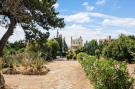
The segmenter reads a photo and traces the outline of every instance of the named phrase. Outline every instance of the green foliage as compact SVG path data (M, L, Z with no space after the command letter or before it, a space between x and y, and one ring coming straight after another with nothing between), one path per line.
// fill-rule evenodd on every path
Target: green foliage
M58 42L59 46L58 55L61 56L66 56L66 52L68 51L68 47L66 43L65 38L62 38L62 36L58 36L60 37L54 39Z
M74 51L76 52L74 53L78 54L82 52L84 52L84 47L82 46Z
M101 50L97 49L95 51L95 55L99 60L101 52L99 51Z
M88 56L88 54L83 52L82 52L78 54L77 53L77 58L79 62L82 62L82 60L87 58Z
M50 27L58 28L56 27L60 28L64 27L65 23L64 25L64 19L57 16L59 13L55 11L55 9L54 5L56 4L57 0L27 0L15 1L17 0L10 1L6 0L2 0L0 3L0 13L1 11L0 15L7 16L10 20L15 18L16 21L14 22L21 24L21 25L26 32L27 29L27 33L29 31L34 37L34 35L38 35L37 31L36 33L34 32L38 30L29 29L29 28L33 28L37 29L36 26L36 24L42 27L46 30L48 30L52 28ZM6 22L4 24L7 22L6 18L3 18L4 21L3 22ZM6 9L9 8L8 10ZM9 14L6 14L7 13Z
M46 74L49 70L45 65L47 63L46 60L45 61L42 57L34 56L33 56L28 53L19 53L21 54L17 54L10 56L12 55L8 56L10 55L5 56L2 58L1 58L0 62L0 66L2 70L2 73L5 74L17 74L32 75L42 75Z
M2 57L3 64L2 67L4 68L8 68L6 67L10 68L14 68L14 66L16 66L18 62L17 63L17 59L16 58L15 60L13 55L6 55Z
M13 42L15 43L8 43L7 46L9 48L11 48L17 51L21 49L26 47L26 42L22 40L18 41Z
M42 59L44 58L37 56L36 57L34 53L30 54L31 53L18 53L20 54L10 55L6 55L1 58L2 63L2 67L4 68L8 68L6 67L10 68L14 68L16 66L25 64L26 65L32 66L33 65L37 67L35 68L37 68L42 65L45 64L46 64L46 60Z
M77 55L76 57L75 53L72 59L75 60L77 59Z
M43 65L47 64L46 63L46 61L41 58L36 58L34 59L30 59L24 62L26 62L26 66L27 65L38 70L41 70Z
M72 59L76 60L76 55L74 51L72 50L68 50L67 56L66 56L68 60L72 60Z
M95 50L98 49L98 42L95 40L93 40L89 42L84 45L84 51L90 55L95 55Z
M13 43L7 42L7 43L4 49L4 54L7 55L15 55L15 54L24 52L24 48L26 47L26 42L21 40L19 41L17 41Z
M50 49L48 45L47 46L47 41L45 40L39 41L41 40L34 40L36 41L32 41L28 43L25 49L25 53L27 53L32 56L35 57L41 57L45 59L46 61L49 54L50 56Z
M56 58L58 51L60 47L58 42L54 39L50 39L52 40L48 40L47 44L50 49L51 53L51 56L54 58Z
M130 37L124 35L120 35L120 37L109 44L107 45L109 46L104 47L103 52L102 53L104 57L109 58L115 59L119 61L126 61L130 63L132 62L130 61L134 58L135 50L135 40L130 38Z
M16 26L18 24L22 27L25 34L26 40L28 42L30 42L36 40L42 39L46 39L49 37L49 33L48 30L54 28L63 28L65 26L64 19L65 18L61 18L57 15L60 13L56 12L54 4L55 5L57 2L57 0L10 0L3 0L1 1L0 2L0 15L2 18L0 20L1 23L0 24L4 26L8 29L6 33L3 36L0 41L0 56L4 55L3 54L3 50L5 45L9 38L13 33ZM43 28L41 29L48 31L45 33L38 28Z
M127 70L127 66L126 66L127 64L123 62L119 62L112 60L97 60L96 57L90 56L84 53L80 53L82 54L78 54L78 57L83 68L86 73L86 74L91 81L92 81L95 88L96 89L132 89L132 85L134 81L133 78L129 77L128 71Z
M99 41L98 46L99 51L100 49L101 54L104 48L105 47L112 42L103 41Z
M36 58L39 57L40 59L40 57L44 59L45 60L53 60L51 59L56 58L57 54L58 54L59 46L58 42L54 39L48 40L44 39L40 39L38 40L27 42L27 45L23 46L21 45L25 45L20 43L21 41L13 43L8 43L4 50L5 54L4 56L9 56L7 57L11 56L10 57L12 56L13 57L17 57L19 56L17 55L22 53L24 57L25 56L29 55L31 59L32 58ZM16 44L17 46L17 47L15 46ZM12 58L8 58L10 59Z

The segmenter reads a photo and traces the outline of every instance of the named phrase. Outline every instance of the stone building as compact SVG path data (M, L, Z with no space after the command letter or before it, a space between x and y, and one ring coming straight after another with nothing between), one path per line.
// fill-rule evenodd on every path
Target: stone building
M104 39L100 39L99 41L102 42L107 42L108 43L112 41L113 40L111 36L108 36L108 37Z
M73 39L71 36L71 49L77 49L82 46L83 46L83 40L81 36L79 38Z

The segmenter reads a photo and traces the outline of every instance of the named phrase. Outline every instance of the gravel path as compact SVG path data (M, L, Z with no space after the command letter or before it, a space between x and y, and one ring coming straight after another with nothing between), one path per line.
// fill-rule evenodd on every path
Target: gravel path
M6 82L7 85L13 89L93 89L90 84L88 79L86 78L82 68L81 68L80 64L76 61L55 61L53 62L48 64L48 68L49 67L51 71L46 75L42 76L32 76L16 75L4 75Z

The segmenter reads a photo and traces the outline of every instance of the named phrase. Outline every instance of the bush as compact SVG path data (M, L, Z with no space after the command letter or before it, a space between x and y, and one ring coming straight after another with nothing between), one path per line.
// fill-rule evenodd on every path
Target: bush
M77 57L77 58L80 63L83 59L87 59L85 58L89 56L87 55L89 54L85 53L82 52L78 54Z
M86 74L91 81L92 81L95 88L96 89L131 89L131 87L134 81L133 82L133 78L129 77L129 75L127 69L126 63L122 62L120 62L113 60L97 60L96 57L87 55L88 54L82 53L77 55L79 56L78 57L83 68L86 73Z
M32 59L34 60L29 60L27 64L26 65L26 70L22 71L22 74L27 75L44 75L48 73L49 71L49 70L45 65L46 63L47 62L42 59Z
M135 60L133 60L135 56L135 40L134 39L124 35L120 35L120 37L118 39L114 40L106 46L104 48L102 52L103 57L107 58L111 58L116 60L119 61L128 61L126 62L131 63Z
M34 53L32 57L32 54L28 53L18 53L20 54L12 55L7 55L0 59L0 67L3 67L1 68L0 69L2 69L2 73L5 74L18 74L33 75L43 75L47 73L48 73L49 69L44 65L48 62L41 57L35 56L35 55Z
M76 60L76 55L74 55L73 58L73 60Z
M71 59L70 55L66 55L67 60L70 60Z
M96 49L95 51L95 55L99 60L100 58L100 54L101 54L99 49Z
M75 61L76 57L75 59L76 55L73 50L68 50L68 52L66 56L67 60L68 60L74 59Z
M6 56L2 57L3 64L2 65L3 68L12 68L17 65L17 61L19 60L13 58L15 57L12 55L4 55Z

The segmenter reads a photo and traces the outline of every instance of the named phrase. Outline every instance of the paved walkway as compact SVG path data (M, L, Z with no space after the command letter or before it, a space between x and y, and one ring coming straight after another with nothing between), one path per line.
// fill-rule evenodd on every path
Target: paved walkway
M55 61L53 62L48 64L48 68L49 67L51 71L46 75L42 76L32 76L16 75L4 75L6 82L6 84L12 88L13 89L93 89L90 84L88 79L86 78L82 68L81 68L80 64L76 61Z

